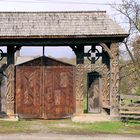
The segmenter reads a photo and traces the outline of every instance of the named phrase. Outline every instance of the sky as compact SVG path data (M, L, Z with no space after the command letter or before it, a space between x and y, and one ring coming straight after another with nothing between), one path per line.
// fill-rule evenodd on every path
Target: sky
M119 24L123 27L124 27L124 25L122 21L120 21L121 17L116 13L114 9L112 9L110 4L116 3L119 4L121 3L121 0L0 0L0 11L86 11L103 10L107 11L108 15ZM74 55L74 54L70 48L66 47L61 48L55 47L45 47L45 53L46 55L50 55L53 57L65 57L65 56L69 57L73 57ZM42 47L38 47L34 48L35 47L30 47L30 51L28 47L28 50L27 47L23 47L21 51L21 55L25 55L29 56L36 55L42 55Z

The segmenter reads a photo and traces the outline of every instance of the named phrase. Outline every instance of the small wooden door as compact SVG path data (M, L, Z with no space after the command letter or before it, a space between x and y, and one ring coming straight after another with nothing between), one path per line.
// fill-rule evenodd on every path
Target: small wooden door
M74 113L74 95L73 86L74 82L73 77L73 67L62 67L64 66L59 67L55 66L49 67L34 67L26 66L24 67L17 67L16 74L16 111L19 115L20 117L27 118L45 118L47 119L62 118L70 116Z
M100 90L99 83L100 85L99 80L99 74L95 72L91 73L89 73L88 76L89 83L88 86L88 112L95 113L100 113L101 109L100 96Z

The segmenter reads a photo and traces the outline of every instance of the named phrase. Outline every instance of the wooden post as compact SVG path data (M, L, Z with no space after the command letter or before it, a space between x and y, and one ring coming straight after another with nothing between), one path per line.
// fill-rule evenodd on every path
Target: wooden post
M84 45L80 45L76 46L74 45L69 46L71 47L71 48L74 52L76 56L76 64L84 64L84 55L85 57L84 50Z
M7 88L6 92L7 102L7 115L10 116L14 115L15 111L14 113L14 106L15 100L14 102L15 98L15 89L14 85L15 87L14 78L15 78L14 75L14 46L7 46L7 67L6 71L7 79Z
M76 59L76 64L77 62L76 71L76 112L77 116L79 114L83 114L83 103L84 87L84 64L83 66L84 62L84 46L77 46L76 51L75 49Z
M77 46L77 48L75 52L76 56L76 63L79 64L84 64L84 46L80 45L82 46Z
M108 52L106 52L103 48L102 53L102 63L105 64L109 69L110 65L110 58Z
M118 118L119 116L119 99L118 101L119 97L119 53L117 44L113 43L111 46L111 47L112 59L110 61L110 70L111 74L110 89L110 108L111 106L110 110L110 114L112 118Z
M83 114L83 102L84 88L84 65L83 64L79 64L76 66L76 70L75 81L76 82L75 85L76 99L76 112L75 113L76 115Z

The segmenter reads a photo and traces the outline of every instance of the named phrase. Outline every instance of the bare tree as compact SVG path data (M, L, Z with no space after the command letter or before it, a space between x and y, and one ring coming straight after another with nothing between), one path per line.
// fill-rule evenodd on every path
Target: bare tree
M133 42L132 47L133 45L133 53L137 66L137 68L136 66L138 73L139 71L139 78L140 76L140 36L138 36L138 38L137 36Z
M131 34L127 37L129 38L126 38L124 42L123 42L127 52L128 52L129 55L133 63L134 69L135 72L136 70L136 80L137 78L140 82L140 78L137 67L137 62L135 56L133 52L136 49L135 48L135 47L134 43L132 43L135 36L139 36L140 32L140 1L134 0L122 0L122 3L117 5L118 4L114 4L113 8L115 8L115 10L123 15L125 19L128 23L129 28L128 29L129 34ZM131 48L133 47L133 51L132 50Z

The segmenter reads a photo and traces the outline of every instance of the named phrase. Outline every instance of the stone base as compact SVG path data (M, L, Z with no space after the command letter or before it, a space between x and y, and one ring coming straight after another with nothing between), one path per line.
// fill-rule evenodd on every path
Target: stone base
M9 115L2 113L0 115L0 120L7 121L19 121L19 118L17 114L11 115Z
M83 114L79 115L76 115L72 117L72 121L76 122L80 122L91 123L97 122L110 121L110 116L109 115L101 114Z

